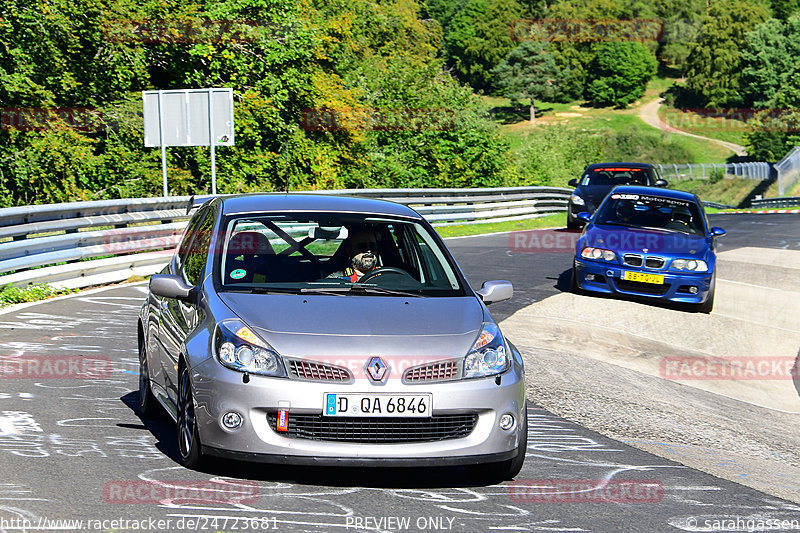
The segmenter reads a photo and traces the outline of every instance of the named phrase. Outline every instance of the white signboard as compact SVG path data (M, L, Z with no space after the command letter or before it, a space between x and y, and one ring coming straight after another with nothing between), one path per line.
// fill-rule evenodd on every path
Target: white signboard
M215 146L234 146L233 88L205 88L143 92L144 140L146 147L161 147L162 157L163 195L168 196L166 153L166 146L209 146L211 157L212 194L216 194Z
M213 88L211 89L193 89L143 92L144 130L145 147L161 147L161 133L164 133L164 146L211 146L210 137L214 146L234 146L233 92L232 88Z

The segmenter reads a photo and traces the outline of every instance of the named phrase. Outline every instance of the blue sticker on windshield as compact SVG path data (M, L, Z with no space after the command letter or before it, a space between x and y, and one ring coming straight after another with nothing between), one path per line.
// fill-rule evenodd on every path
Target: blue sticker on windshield
M238 279L242 278L246 275L246 271L243 269L235 269L237 270L233 270L230 274L231 279Z

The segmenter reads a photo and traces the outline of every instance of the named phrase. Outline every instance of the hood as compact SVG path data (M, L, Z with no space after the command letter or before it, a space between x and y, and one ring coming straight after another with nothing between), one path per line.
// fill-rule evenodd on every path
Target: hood
M246 323L252 327L282 355L315 359L331 357L379 355L433 358L448 357L463 357L474 343L484 320L483 308L477 298L470 296L446 298L433 297L413 298L352 295L337 296L321 295L248 294L224 292L218 295L228 307Z
M709 249L705 237L663 230L638 228L602 227L593 225L585 234L586 246L610 249L619 255L630 253L671 256L692 257L699 259L703 259Z

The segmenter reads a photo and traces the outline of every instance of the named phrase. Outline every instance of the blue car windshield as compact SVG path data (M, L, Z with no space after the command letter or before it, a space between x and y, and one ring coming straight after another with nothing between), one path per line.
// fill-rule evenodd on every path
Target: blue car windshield
M652 228L678 232L701 236L705 235L703 214L696 202L650 195L613 193L604 203L595 216L594 223L598 225L614 225L631 227Z

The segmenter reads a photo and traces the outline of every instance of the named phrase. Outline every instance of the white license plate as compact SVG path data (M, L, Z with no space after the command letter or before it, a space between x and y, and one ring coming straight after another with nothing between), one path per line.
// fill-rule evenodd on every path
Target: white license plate
M324 398L323 414L327 416L376 417L430 417L432 406L431 394L345 394L325 393Z

